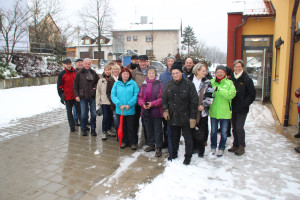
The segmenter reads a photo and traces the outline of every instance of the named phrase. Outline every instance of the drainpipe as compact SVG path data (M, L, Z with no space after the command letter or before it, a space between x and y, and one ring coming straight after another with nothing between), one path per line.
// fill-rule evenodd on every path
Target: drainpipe
M290 52L289 61L289 65L288 80L288 84L286 98L285 116L284 121L284 126L286 127L288 126L289 116L290 101L291 95L292 74L293 69L294 51L294 45L295 33L296 25L295 27L296 21L296 16L300 0L295 0L295 1L292 13L291 32Z
M238 25L234 28L234 48L233 52L234 50L233 61L237 60L236 59L236 35L237 29L245 24L246 24L247 20L247 17L243 17L242 20L242 24Z

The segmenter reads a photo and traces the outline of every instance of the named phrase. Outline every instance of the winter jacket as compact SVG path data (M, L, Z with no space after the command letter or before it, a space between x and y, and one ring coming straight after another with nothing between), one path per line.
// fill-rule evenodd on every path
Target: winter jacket
M165 72L161 73L159 77L159 80L161 80L162 84L165 86L168 81L172 80L172 76L169 70L168 71L168 67Z
M61 99L62 98L64 94L64 100L70 100L75 99L73 88L73 85L76 74L75 70L72 66L71 70L69 70L65 68L63 69L65 70L61 71L58 77L57 83L57 87L58 93Z
M96 94L97 82L98 84L99 77L94 70L90 69L88 70L84 68L83 69L77 72L74 82L73 88L75 97L79 97L84 99L88 99L95 98ZM90 71L90 77L89 75L88 71L89 73Z
M216 78L210 80L213 88L215 88L215 96L213 102L210 107L209 112L209 116L213 118L220 119L231 119L232 115L232 109L231 100L235 97L236 93L236 90L234 86L233 82L226 77L219 82L221 83L217 83Z
M112 102L116 105L116 113L120 115L121 113L120 105L129 105L130 109L128 110L124 109L123 111L123 115L125 116L130 115L134 115L135 113L135 105L137 102L137 97L139 90L138 86L134 80L131 79L125 83L124 82L119 80L115 82L111 91L111 98Z
M143 116L143 113L145 110L143 106L144 106L146 102L150 102L151 104L151 117L161 117L163 116L162 107L162 102L163 84L158 80L148 80L148 78L146 78L140 89L138 96L138 103L141 108L141 116ZM149 89L150 97L149 94L146 92L148 92Z
M198 96L194 84L187 79L183 78L178 82L174 82L174 80L168 81L164 89L162 100L162 105L163 111L169 110L170 119L167 123L171 126L189 126L189 119L196 119L197 112Z
M255 99L256 95L256 91L252 80L248 75L246 72L243 72L241 76L237 79L236 79L233 74L230 79L232 80L235 86L236 90L236 95L232 100L232 110L233 112L242 113L248 113L249 111L249 107L253 102Z
M193 70L194 65L188 73L187 69L185 65L182 69L183 69L183 73L185 74L186 78L188 78L194 73L192 72Z
M203 92L204 92L203 96L203 100L201 105L205 108L204 109L201 113L201 116L204 117L208 116L210 106L213 102L214 97L212 96L214 95L212 86L210 80L205 77L201 79L200 88L199 86L199 91L196 91L198 95L199 98L200 96L200 92L202 88L204 88ZM194 74L188 78L188 79L193 82ZM199 107L199 102L198 105Z
M133 79L137 84L139 88L140 88L142 84L145 80L146 78L146 74L144 75L140 68L140 66L138 67L132 71L132 75ZM148 70L148 65L147 68Z
M96 105L110 105L110 103L109 99L108 99L106 94L107 86L107 79L111 77L106 77L104 73L100 78L97 85L96 96Z

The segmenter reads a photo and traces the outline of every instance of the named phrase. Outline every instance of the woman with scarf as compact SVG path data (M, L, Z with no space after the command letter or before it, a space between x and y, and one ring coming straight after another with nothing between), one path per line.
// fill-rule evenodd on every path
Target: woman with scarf
M162 154L162 145L163 141L162 126L162 119L163 115L162 108L162 101L163 85L161 81L157 80L157 73L154 67L150 66L147 70L146 75L147 75L146 79L143 83L139 92L138 97L138 103L141 108L141 117L143 117L147 134L148 147L144 151L148 152L156 150L155 157L160 157Z
M102 129L102 140L106 140L107 138L107 134L114 135L116 135L110 130L112 126L113 117L113 113L111 109L110 108L110 104L111 104L106 94L107 87L107 83L111 75L111 65L106 65L104 69L104 73L101 76L99 80L97 85L96 96L96 105L101 106L102 112L103 112Z
M226 69L223 65L216 66L216 77L210 81L214 90L215 96L209 111L209 115L211 118L211 151L214 156L215 152L216 154L217 142L218 125L220 121L221 139L219 145L219 150L217 154L217 158L223 156L227 139L228 126L232 115L232 111L231 100L236 96L236 90L234 85L231 80L227 79L226 73Z

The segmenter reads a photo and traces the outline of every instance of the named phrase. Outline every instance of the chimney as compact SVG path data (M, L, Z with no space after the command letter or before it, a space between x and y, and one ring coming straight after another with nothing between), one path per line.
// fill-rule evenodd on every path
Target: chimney
M148 22L148 17L146 16L141 16L141 22L139 23L143 24L147 24Z

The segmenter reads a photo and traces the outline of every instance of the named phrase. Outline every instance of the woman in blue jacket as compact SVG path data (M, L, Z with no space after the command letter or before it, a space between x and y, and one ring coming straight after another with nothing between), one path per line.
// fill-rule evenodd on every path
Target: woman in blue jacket
M138 86L132 78L131 71L127 68L123 68L120 73L118 81L114 83L111 93L111 97L112 101L116 106L116 112L119 120L122 109L123 111L123 137L122 141L121 148L125 148L126 146L130 146L132 150L137 150L138 137L135 124L135 105L137 102L137 97L139 90Z

